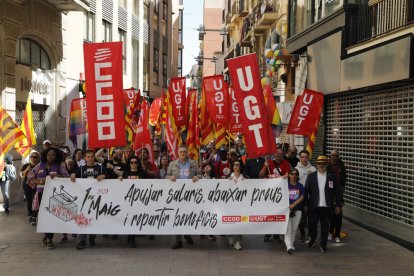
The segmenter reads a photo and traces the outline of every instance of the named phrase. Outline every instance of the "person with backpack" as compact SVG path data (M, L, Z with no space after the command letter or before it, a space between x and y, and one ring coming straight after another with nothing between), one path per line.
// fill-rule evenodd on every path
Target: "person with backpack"
M6 155L4 158L5 166L1 174L0 186L3 197L3 206L5 214L8 215L10 214L9 207L10 185L12 181L16 180L16 170L12 162L12 159L10 155Z

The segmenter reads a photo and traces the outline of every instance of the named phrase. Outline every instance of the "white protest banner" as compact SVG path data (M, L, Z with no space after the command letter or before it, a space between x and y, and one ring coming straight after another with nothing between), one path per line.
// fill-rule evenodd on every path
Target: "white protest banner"
M199 235L222 234L282 234L286 232L288 216L288 188L287 181L282 179L250 179L242 180L214 179L201 179L194 183L190 180L178 180L174 182L162 179L113 180L77 179L74 184L67 178L48 178L46 184L40 207L37 231L52 233L105 234L195 234Z

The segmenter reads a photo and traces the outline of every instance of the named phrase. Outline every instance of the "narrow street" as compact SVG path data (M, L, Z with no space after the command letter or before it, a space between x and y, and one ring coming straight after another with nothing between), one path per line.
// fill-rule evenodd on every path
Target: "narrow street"
M396 244L345 220L343 229L349 234L340 244L328 243L328 254L322 254L317 246L311 250L303 243L298 244L295 255L288 255L283 244L277 244L273 241L264 244L261 236L245 236L243 242L243 251L237 251L227 245L227 239L219 236L216 242L194 236L195 244L191 246L184 244L184 248L177 250L170 249L175 239L170 236L157 237L152 241L145 237L137 237L137 249L128 248L125 236L114 241L110 238L97 237L97 247L80 250L75 249L77 241L73 240L58 245L61 234L55 234L56 249L47 251L41 244L41 234L35 233L35 228L26 222L24 203L12 206L10 216L0 213L0 263L2 275L138 275L414 275L414 253Z

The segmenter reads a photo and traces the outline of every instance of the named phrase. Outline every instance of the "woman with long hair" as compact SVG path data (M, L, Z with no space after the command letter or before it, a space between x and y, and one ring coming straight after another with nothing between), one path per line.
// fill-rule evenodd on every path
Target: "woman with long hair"
M297 229L301 220L302 208L302 203L304 199L304 187L299 181L299 173L298 169L294 168L290 170L288 177L289 201L289 206L290 212L289 217L288 224L285 236L285 242L287 249L287 254L292 254L295 250L294 243Z
M167 173L168 168L169 164L168 157L166 155L162 155L164 156L161 156L159 168L160 179L164 179Z
M129 166L127 170L123 172L122 176L121 176L117 178L121 180L124 179L145 179L146 177L146 173L142 169L139 158L137 156L133 156L129 158L128 162ZM136 235L128 235L128 244L129 244L131 248L136 248L136 244L135 239Z
M38 211L42 197L43 193L44 185L46 181L46 177L49 176L53 179L55 177L67 177L69 176L63 160L62 154L60 150L54 147L50 147L42 152L41 157L41 162L34 167L28 174L28 179L27 181L29 186L36 189L36 193L33 202L33 210ZM42 244L46 246L47 249L54 249L53 238L54 233L45 233L42 240Z
M244 179L243 172L242 162L240 159L236 159L231 165L233 171L230 176L229 179L230 180L236 185L240 184ZM238 250L242 250L242 235L231 235L233 236L229 236L229 245L232 245L234 249Z

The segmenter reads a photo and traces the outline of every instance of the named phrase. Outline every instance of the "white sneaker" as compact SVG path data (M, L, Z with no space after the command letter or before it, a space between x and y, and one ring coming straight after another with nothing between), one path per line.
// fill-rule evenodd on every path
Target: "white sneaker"
M328 237L328 241L331 241L332 239L332 234L329 234Z
M242 247L239 241L236 241L233 247L234 249L238 250L242 250Z
M228 237L228 242L229 246L234 246L235 245L235 241L234 237L230 237L232 236Z
M335 240L336 243L340 243L341 241L339 237L336 237Z

